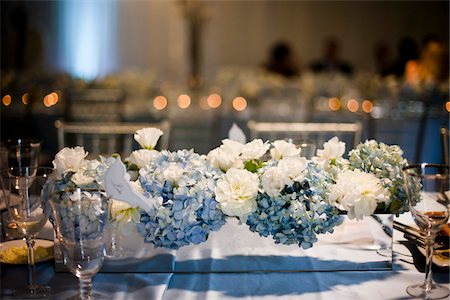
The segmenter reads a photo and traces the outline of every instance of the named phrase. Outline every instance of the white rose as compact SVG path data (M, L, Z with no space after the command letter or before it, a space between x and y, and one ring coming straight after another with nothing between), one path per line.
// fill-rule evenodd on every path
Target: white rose
M163 133L164 132L157 128L142 128L144 129L137 130L135 134L134 135L134 139L140 144L142 148L152 150L156 145L158 141L158 140Z
M339 141L338 137L333 137L333 138L329 140L330 141L324 143L324 149L318 149L317 152L317 156L324 159L329 160L341 158L344 155L345 151L345 143L340 141Z
M132 152L129 157L129 162L136 165L138 168L142 168L151 162L152 160L159 152L155 150L141 149Z
M56 170L57 174L62 175L68 172L77 172L82 166L85 161L84 159L88 154L83 147L78 146L74 148L67 148L69 147L64 148L57 153L54 160L51 162Z
M389 191L383 187L379 179L375 175L357 170L346 170L339 173L335 184L331 186L331 191L329 197L330 201L339 208L346 210L350 219L355 218L359 220L366 216L373 214L378 204L382 202L389 204L390 200Z
M243 168L243 164L239 157L233 153L229 151L225 151L222 147L220 147L210 151L207 156L208 159L214 167L218 168L225 172L229 170L231 168Z
M305 157L295 156L290 156L292 157L287 157L279 161L277 166L279 175L280 173L287 177L291 181L286 181L286 185L292 185L294 181L300 182L303 178L303 172L307 167L307 160Z
M270 150L271 156L273 159L278 160L282 159L284 157L300 155L301 149L297 149L295 145L284 140L276 140L278 141L274 141L272 145L275 147Z
M268 143L263 143L262 139L256 139L246 144L245 144L242 150L241 157L242 160L245 161L253 159L258 159L262 157L268 150L270 146Z
M284 174L280 173L278 168L275 166L267 169L264 173L261 178L261 184L264 191L267 194L271 197L274 197L278 195L282 191L286 184L286 178Z
M239 156L241 153L244 146L245 145L241 143L233 140L228 139L224 139L223 141L222 139L222 144L220 148L224 151L228 153L232 156Z
M218 180L217 185L215 189L216 199L219 204L219 207L223 213L229 216L237 216L242 222L246 221L248 215L256 210L256 198L258 191L259 180L257 175L246 170L232 168Z
M171 162L169 165L163 172L164 179L167 180L171 181L174 183L176 183L183 174L183 168L176 163Z

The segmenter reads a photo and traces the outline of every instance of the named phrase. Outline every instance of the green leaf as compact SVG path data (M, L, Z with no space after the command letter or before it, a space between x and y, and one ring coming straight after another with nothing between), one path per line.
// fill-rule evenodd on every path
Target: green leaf
M246 162L244 166L245 169L253 173L257 172L259 168L260 168L264 165L263 164L261 161L257 160L250 160Z

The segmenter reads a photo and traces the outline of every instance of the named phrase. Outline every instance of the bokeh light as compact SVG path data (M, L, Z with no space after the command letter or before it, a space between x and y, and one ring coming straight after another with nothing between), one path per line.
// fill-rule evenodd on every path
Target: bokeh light
M347 105L347 109L351 112L357 112L359 108L359 104L357 100L353 99L349 99L351 100L348 100Z
M209 107L213 108L217 108L221 105L222 101L222 100L219 94L214 93L210 95L209 95L207 99L207 103Z
M24 105L28 105L29 103L29 95L28 93L24 93L22 96L22 102Z
M5 106L9 106L10 105L12 101L12 97L10 95L6 95L2 97L2 102Z
M245 98L241 97L237 97L233 99L232 104L233 108L238 111L242 111L246 109L247 105L247 102Z
M366 113L371 113L373 109L373 105L372 101L368 100L364 100L362 104L362 110Z
M168 102L167 98L161 95L154 97L153 104L154 108L158 110L162 110L166 108L168 103Z
M191 103L191 98L186 94L182 94L177 98L178 105L180 108L185 109L189 107Z
M209 104L208 106L207 98L206 96L202 96L199 100L199 107L203 110L209 110L210 108Z
M337 111L341 109L342 105L340 100L338 98L334 97L333 97L329 99L328 104L329 109L333 111Z
M447 101L445 106L447 111L450 112L450 101Z

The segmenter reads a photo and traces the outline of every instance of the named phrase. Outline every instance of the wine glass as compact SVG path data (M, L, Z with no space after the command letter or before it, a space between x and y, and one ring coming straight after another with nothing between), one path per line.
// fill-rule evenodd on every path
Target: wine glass
M109 199L104 191L97 189L89 189L75 188L61 191L54 190L51 199L51 203L54 212L54 216L58 230L61 247L65 263L70 272L79 278L79 294L74 297L74 299L85 299L102 298L102 295L94 295L92 291L92 277L101 269L105 254L107 238L106 232L109 214Z
M52 180L53 168L39 167L35 168L27 167L23 168L10 168L2 171L2 187L5 197L7 207L11 220L16 224L19 231L24 234L27 246L28 254L28 267L29 273L28 280L28 284L25 288L15 291L15 296L22 298L37 298L46 297L50 291L49 287L36 284L35 277L35 257L34 253L35 237L47 222L51 209L48 203L47 183Z
M438 299L445 298L450 295L450 291L447 287L433 283L431 267L434 249L433 248L436 234L447 222L449 217L450 179L450 166L446 165L430 164L424 163L422 164L405 167L403 171L409 205L412 215L421 232L425 235L426 241L426 256L425 279L424 283L411 285L407 287L407 293L412 296L428 299Z

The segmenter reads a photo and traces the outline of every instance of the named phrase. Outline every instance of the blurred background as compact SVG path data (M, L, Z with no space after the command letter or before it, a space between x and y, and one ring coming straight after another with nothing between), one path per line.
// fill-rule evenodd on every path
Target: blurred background
M33 137L43 141L42 162L47 165L59 149L55 121L154 122L168 120L171 125L169 149L193 148L202 154L219 145L234 122L248 134L247 122L251 120L273 122L360 122L363 126L363 140L374 138L384 143L400 145L409 161L443 162L443 155L439 129L449 127L449 1L282 1L120 0L1 1L1 138ZM88 91L91 99L105 98L101 103L87 105L81 95Z

